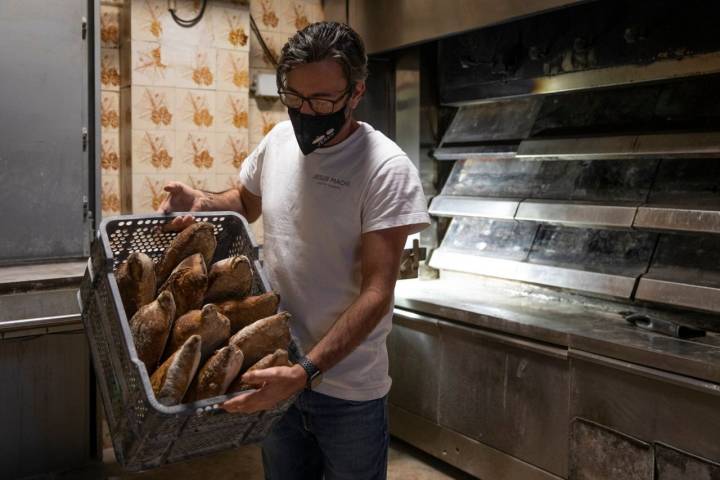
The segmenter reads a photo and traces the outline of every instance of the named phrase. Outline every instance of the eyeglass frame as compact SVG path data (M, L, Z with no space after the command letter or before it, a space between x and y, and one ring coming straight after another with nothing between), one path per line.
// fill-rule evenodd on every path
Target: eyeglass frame
M311 110L317 115L329 115L335 112L335 105L339 102L343 100L346 96L351 95L353 90L354 90L355 84L351 83L345 91L337 98L333 100L315 97L305 97L295 92L287 90L278 90L278 95L279 93L281 103L288 108L300 110L305 102L307 102ZM311 100L319 100L333 103L330 112L325 113L317 112L313 106ZM292 95L301 99L301 103L299 107L291 107L284 102L283 98L283 94L287 94Z

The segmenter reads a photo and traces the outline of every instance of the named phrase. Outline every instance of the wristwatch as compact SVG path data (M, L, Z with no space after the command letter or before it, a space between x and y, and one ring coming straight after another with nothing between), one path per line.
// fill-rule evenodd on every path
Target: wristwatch
M306 389L312 390L320 384L322 380L322 375L321 371L317 368L307 356L305 356L300 359L299 364L305 371L307 375Z

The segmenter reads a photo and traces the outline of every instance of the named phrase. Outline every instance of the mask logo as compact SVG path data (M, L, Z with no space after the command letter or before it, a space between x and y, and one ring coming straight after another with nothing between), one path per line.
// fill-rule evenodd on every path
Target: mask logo
M312 142L313 145L321 146L331 139L335 136L335 130L336 129L333 128L329 129L323 134L315 138Z

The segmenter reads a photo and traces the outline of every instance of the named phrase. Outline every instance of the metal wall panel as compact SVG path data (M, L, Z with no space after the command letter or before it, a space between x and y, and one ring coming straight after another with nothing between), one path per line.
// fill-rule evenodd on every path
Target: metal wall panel
M390 373L393 382L389 400L393 404L437 424L438 400L438 391L440 352L439 332L436 321L413 313L396 310L392 330L388 338L388 346Z
M715 384L575 350L571 350L570 366L572 381L570 415L587 419L646 442L663 443L715 462L720 461L720 443L716 442L720 427L720 386Z
M87 127L88 89L87 56L87 40L82 39L82 19L88 15L88 0L5 0L0 3L0 106L0 204L4 208L3 232L0 236L0 264L26 260L83 256L87 232L83 212L83 200L89 196L89 168L87 152L83 150L82 128Z
M569 373L565 350L507 336L440 322L441 353L440 372L439 424L564 478L567 473L567 460Z
M15 478L82 466L88 461L90 454L90 406L89 355L84 331L70 333L20 338L0 341L0 403L3 407L0 412L0 478Z

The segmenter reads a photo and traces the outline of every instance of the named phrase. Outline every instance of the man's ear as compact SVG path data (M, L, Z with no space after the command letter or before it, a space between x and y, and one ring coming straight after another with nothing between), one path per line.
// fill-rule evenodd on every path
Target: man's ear
M359 104L366 90L366 85L365 81L361 81L356 83L351 97L349 101L352 110L355 110Z

